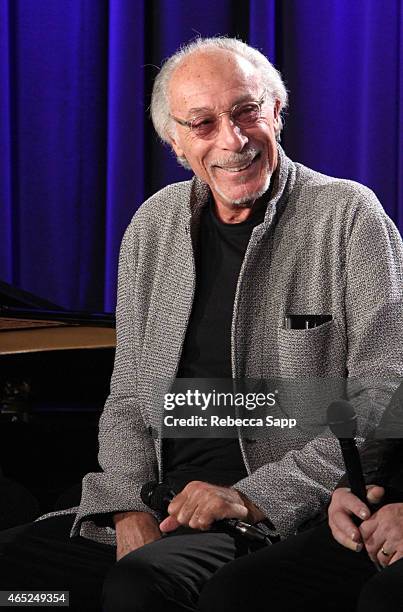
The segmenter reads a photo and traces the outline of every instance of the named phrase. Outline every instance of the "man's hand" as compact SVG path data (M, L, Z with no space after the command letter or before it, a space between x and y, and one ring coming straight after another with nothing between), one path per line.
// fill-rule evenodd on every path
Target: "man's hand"
M329 524L334 538L342 545L354 551L358 552L363 548L362 539L360 531L351 518L354 515L363 520L370 518L370 511L366 505L347 488L339 488L334 491L328 511L328 516ZM376 504L380 502L384 494L384 488L373 485L367 486L367 498L369 503Z
M157 540L162 537L159 529L157 520L150 514L146 512L127 512L115 514L113 518L115 524L117 545L117 561L127 554L146 544Z
M365 545L367 551L371 559L383 566L390 565L403 557L403 503L392 503L381 508L368 519L361 524L360 529Z
M168 507L169 516L160 524L161 531L166 532L174 530L181 525L200 530L208 530L214 521L226 518L232 518L257 522L265 517L263 513L246 498L233 488L218 486L199 481L191 481L172 501Z

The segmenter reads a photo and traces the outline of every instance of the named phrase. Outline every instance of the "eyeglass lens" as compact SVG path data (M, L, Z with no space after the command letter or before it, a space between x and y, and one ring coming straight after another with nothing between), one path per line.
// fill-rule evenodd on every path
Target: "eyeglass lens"
M246 127L251 125L259 119L260 115L260 105L255 102L250 102L238 105L233 108L230 113L231 121L240 127ZM197 137L203 137L210 136L215 133L218 129L220 117L216 115L205 115L195 118L191 123L191 128Z

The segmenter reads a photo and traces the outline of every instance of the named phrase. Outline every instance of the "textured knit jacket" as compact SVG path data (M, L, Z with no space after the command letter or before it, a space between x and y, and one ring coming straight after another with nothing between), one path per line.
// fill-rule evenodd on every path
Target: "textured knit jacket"
M291 161L279 146L279 160L264 221L253 229L239 276L233 310L231 342L233 378L377 377L378 392L384 377L402 376L403 284L403 252L400 234L370 190L354 182L327 177ZM117 349L111 388L99 425L99 462L103 472L86 474L72 534L114 544L114 530L110 526L110 513L126 511L149 511L139 497L143 483L163 477L161 461L161 440L150 434L160 424L162 408L155 405L153 390L156 380L175 378L195 292L194 248L197 241L200 213L210 196L208 186L195 177L189 181L170 185L151 197L137 211L124 236L120 253L117 316ZM308 441L304 435L283 436L283 431L273 431L266 439L246 440L240 431L240 445L248 476L233 485L265 513L282 537L288 536L325 505L343 470L339 450L334 440L325 436ZM285 314L310 314L332 314L332 320L311 330L284 329Z

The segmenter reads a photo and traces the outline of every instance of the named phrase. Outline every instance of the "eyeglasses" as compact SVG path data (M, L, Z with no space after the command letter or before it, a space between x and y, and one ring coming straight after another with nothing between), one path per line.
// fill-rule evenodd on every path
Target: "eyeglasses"
M189 121L182 120L172 115L171 116L178 124L189 128L196 137L205 139L215 136L219 128L219 118L223 115L228 114L232 123L241 128L247 128L252 126L261 118L261 110L265 97L266 92L264 92L261 98L257 101L253 101L243 102L235 105L229 110L217 114L207 113L196 117Z

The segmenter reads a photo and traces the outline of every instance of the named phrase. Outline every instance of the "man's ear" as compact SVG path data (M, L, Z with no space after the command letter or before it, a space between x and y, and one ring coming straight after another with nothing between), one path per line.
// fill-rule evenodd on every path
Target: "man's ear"
M279 128L280 124L280 100L276 99L274 104L273 113L274 126L276 130Z
M182 148L178 142L175 137L170 134L169 136L170 144L173 150L178 158L183 158L185 157L184 152Z

